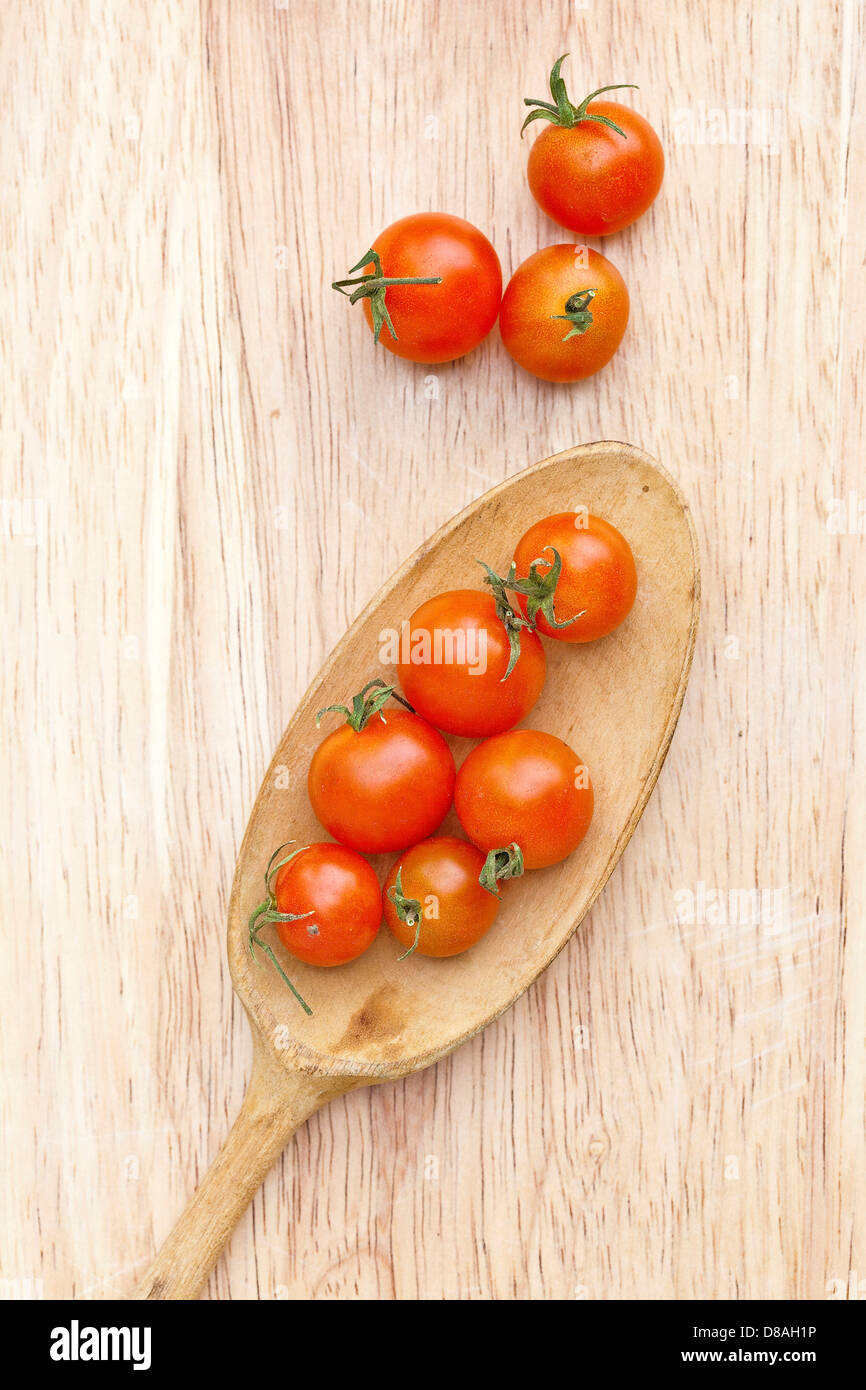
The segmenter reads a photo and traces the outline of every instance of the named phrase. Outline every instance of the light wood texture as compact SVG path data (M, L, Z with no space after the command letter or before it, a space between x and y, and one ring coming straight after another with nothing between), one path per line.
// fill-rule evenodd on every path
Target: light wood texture
M866 129L861 5L687 0L658 4L432 0L328 1L37 5L10 0L0 18L2 289L2 698L6 724L2 899L7 942L0 1011L4 1078L1 1291L99 1297L129 1293L223 1141L250 1072L249 1032L226 971L224 935L232 866L268 757L314 671L393 568L462 505L533 460L584 439L629 439L669 465L693 507L704 569L701 632L682 718L656 793L605 893L543 979L481 1036L423 1074L337 1098L304 1126L256 1200L207 1286L212 1298L822 1297L866 1278L860 1179L864 1130L866 739L858 705L866 668L857 599L866 586L862 467ZM669 162L661 197L644 220L603 245L630 285L633 317L620 354L598 378L566 390L537 383L510 364L495 336L466 362L428 371L373 352L363 323L327 288L390 219L429 206L468 216L493 238L506 270L562 234L534 206L525 184L520 105L566 48L575 90L621 79L661 133Z
M288 1072L270 1043L254 1030L252 1071L243 1105L229 1135L197 1191L149 1267L133 1297L137 1300L197 1300L213 1267L258 1188L297 1128L325 1102L357 1086L357 1080Z
M357 1086L405 1076L439 1060L499 1017L554 959L602 890L634 831L664 762L679 714L692 661L701 599L696 541L689 511L673 481L630 445L596 443L558 454L491 490L422 546L377 595L324 664L285 731L257 796L239 856L229 908L228 953L234 985L250 1017L255 1047L253 1079L239 1120L193 1201L146 1274L138 1295L144 1298L197 1297L215 1259L286 1139L323 1099ZM571 507L606 517L629 537L639 571L640 591L627 621L606 641L591 644L576 663L574 648L552 644L544 691L523 726L549 730L575 750L577 770L587 748L606 750L605 761L590 767L597 807L585 839L566 862L529 875L505 898L495 926L471 951L446 963L415 956L408 965L387 930L353 966L326 972L294 960L283 951L272 927L260 937L278 956L313 1012L306 1016L275 970L250 956L249 915L263 897L262 876L288 831L300 845L323 838L306 793L309 762L322 737L316 717L342 681L347 700L377 672L389 683L397 681L395 667L382 663L382 641L429 597L475 581L476 555L489 556L496 573L504 572L512 555L505 528L517 538L548 509L555 514ZM475 741L449 738L458 766ZM453 809L442 830L461 833ZM394 859L378 855L383 881Z

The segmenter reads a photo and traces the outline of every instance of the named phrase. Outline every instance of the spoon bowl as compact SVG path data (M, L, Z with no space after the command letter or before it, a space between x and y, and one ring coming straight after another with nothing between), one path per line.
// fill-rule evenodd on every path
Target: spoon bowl
M140 1298L196 1297L238 1219L294 1129L327 1099L360 1085L395 1079L430 1065L476 1034L512 1004L556 957L596 899L624 851L657 780L679 715L692 659L699 611L699 565L694 529L687 505L672 478L643 452L625 443L597 443L573 448L535 465L492 489L444 526L393 575L348 631L314 680L289 724L259 791L239 854L229 906L228 953L233 984L250 1018L254 1043L253 1075L243 1109L223 1149L135 1295ZM380 661L384 640L426 599L446 589L482 586L479 558L504 574L518 539L532 523L549 514L583 507L616 525L633 547L638 575L638 598L625 622L607 637L586 645L546 642L548 673L544 692L523 726L545 729L566 741L588 766L595 790L595 814L585 839L568 860L510 884L494 927L466 954L442 961L418 956L400 962L401 948L385 928L369 951L349 965L328 971L305 965L285 953L272 926L262 932L313 1012L308 1018L271 965L250 959L247 919L263 895L262 875L274 848L290 838L300 844L325 838L306 797L307 768L323 733L315 728L317 711L345 699L376 676L396 683L395 668ZM449 738L458 765L474 741ZM452 809L442 833L461 833ZM394 856L373 860L383 877Z

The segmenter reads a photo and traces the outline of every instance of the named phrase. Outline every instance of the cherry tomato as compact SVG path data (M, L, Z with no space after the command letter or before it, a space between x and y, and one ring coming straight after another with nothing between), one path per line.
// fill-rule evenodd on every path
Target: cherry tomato
M545 683L546 659L541 641L508 602L499 610L493 594L468 589L445 592L425 602L412 615L401 637L399 680L410 703L427 721L454 735L480 737L507 730L521 720L535 704ZM506 677L515 648L520 651ZM497 615L502 610L505 621Z
M505 348L522 367L540 378L556 382L569 382L586 378L601 369L614 355L622 340L629 318L629 297L625 283L616 267L604 256L588 247L569 244L554 245L534 253L517 268L506 289L500 311L500 329Z
M315 843L303 849L280 868L274 882L274 896L278 913L297 916L297 921L277 921L277 932L283 944L292 955L310 964L324 966L342 965L361 955L376 937L382 918L380 884L370 864L352 849L329 843Z
M535 142L529 155L528 178L532 193L544 212L562 226L584 235L604 235L626 228L645 212L659 192L664 174L664 155L659 139L650 124L634 110L615 101L595 99L602 93L617 88L603 87L575 108L569 100L560 73L561 57L551 73L550 86L556 107L555 112L541 105L526 120L544 119L550 122Z
M382 904L378 880L371 866L355 851L330 843L317 843L292 850L290 844L281 846L272 856L265 873L267 896L249 918L249 948L254 960L258 950L267 957L308 1015L313 1012L286 974L270 944L259 936L262 928L273 922L284 947L296 958L313 965L329 967L344 964L358 957L370 946L377 935L382 917Z
M521 849L526 869L542 868L558 862L568 856L582 840L590 824L593 808L593 792L589 774L580 757L562 739L538 730L516 730L485 740L472 750L458 772L455 793L455 808L469 839L485 852L504 844L515 842Z
M569 643L583 643L605 636L621 623L632 608L638 587L634 556L624 536L607 521L586 512L562 512L538 521L519 539L514 555L517 575L524 580L531 575L528 595L518 594L518 601L523 611L544 635ZM556 554L562 561L557 577Z
M487 887L481 881L487 862L484 854L472 844L455 837L446 836L430 839L406 851L390 871L383 895L384 919L394 935L404 946L425 956L442 958L459 954L475 944L493 924L500 907L498 880L519 875L522 871L521 857L507 850L500 851L500 864L488 864Z
M420 363L442 363L461 357L475 348L490 332L496 320L502 293L501 267L493 246L477 228L461 218L441 213L423 213L405 217L386 228L351 273L371 265L366 275L335 282L333 287L353 298L363 298L365 315L377 341L395 355Z
M334 838L356 850L371 853L400 850L429 836L438 827L451 805L455 776L453 756L439 732L409 709L382 709L395 688L375 680L356 696L351 710L344 706L331 707L346 714L346 722L326 737L314 753L307 778L310 802L319 821Z

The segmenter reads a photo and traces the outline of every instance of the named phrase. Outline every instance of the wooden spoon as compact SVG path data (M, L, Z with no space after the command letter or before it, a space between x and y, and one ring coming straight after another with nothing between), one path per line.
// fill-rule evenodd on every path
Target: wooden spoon
M483 1029L514 1002L556 957L597 897L624 851L659 775L678 718L692 659L699 608L699 568L695 533L686 503L671 477L637 448L621 443L594 443L559 453L495 487L444 526L399 569L351 627L313 682L280 742L258 795L239 854L229 907L228 952L233 984L250 1018L254 1043L252 1077L239 1117L195 1196L146 1273L135 1298L188 1300L198 1296L237 1222L291 1135L321 1104L355 1087L395 1079L430 1065ZM399 626L423 600L445 589L482 586L478 557L504 573L517 540L532 522L551 513L585 506L624 532L635 553L639 583L636 604L623 626L602 641L579 646L547 641L548 673L545 691L525 725L547 729L566 740L588 764L595 788L595 816L585 840L565 863L529 874L508 891L495 926L470 952L444 961L417 957L398 963L400 948L385 928L370 951L351 965L328 971L306 966L285 954L272 927L265 929L285 968L314 1012L308 1018L270 964L254 964L248 951L248 915L262 898L263 874L273 849L290 838L302 843L326 838L311 812L305 784L311 753L322 736L314 724L317 710L352 695L373 677L395 674L379 660L381 631ZM458 763L472 743L451 740ZM445 830L458 830L452 813Z

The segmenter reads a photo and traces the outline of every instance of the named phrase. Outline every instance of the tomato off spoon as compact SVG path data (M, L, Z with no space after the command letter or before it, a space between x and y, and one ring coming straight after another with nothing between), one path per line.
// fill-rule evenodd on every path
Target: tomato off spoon
M249 1016L253 1038L253 1070L242 1109L222 1149L135 1292L138 1299L194 1299L199 1295L238 1221L294 1131L325 1102L356 1087L393 1080L431 1065L492 1022L526 990L558 954L600 893L628 843L658 777L680 712L694 648L699 606L699 567L695 533L687 505L673 479L638 448L606 441L577 447L536 464L491 490L444 526L397 571L347 632L311 685L279 743L254 805L238 858L229 906L228 953L233 985ZM270 941L314 1014L306 1015L274 969L253 963L248 948L248 917L262 895L262 874L273 850L291 836L300 843L323 838L307 801L306 780L311 754L321 738L315 712L377 675L392 677L394 668L379 662L384 633L400 633L402 622L423 600L445 589L480 585L479 557L504 573L516 541L533 522L551 513L584 508L609 520L626 536L636 557L638 600L624 624L608 637L582 646L548 642L546 688L525 724L554 732L585 758L593 779L596 809L590 830L576 852L561 864L526 875L507 896L494 927L469 953L442 962L417 956L402 962L391 934L384 930L370 950L351 965L327 971L307 966L285 955L274 933ZM458 761L471 742L451 739Z

